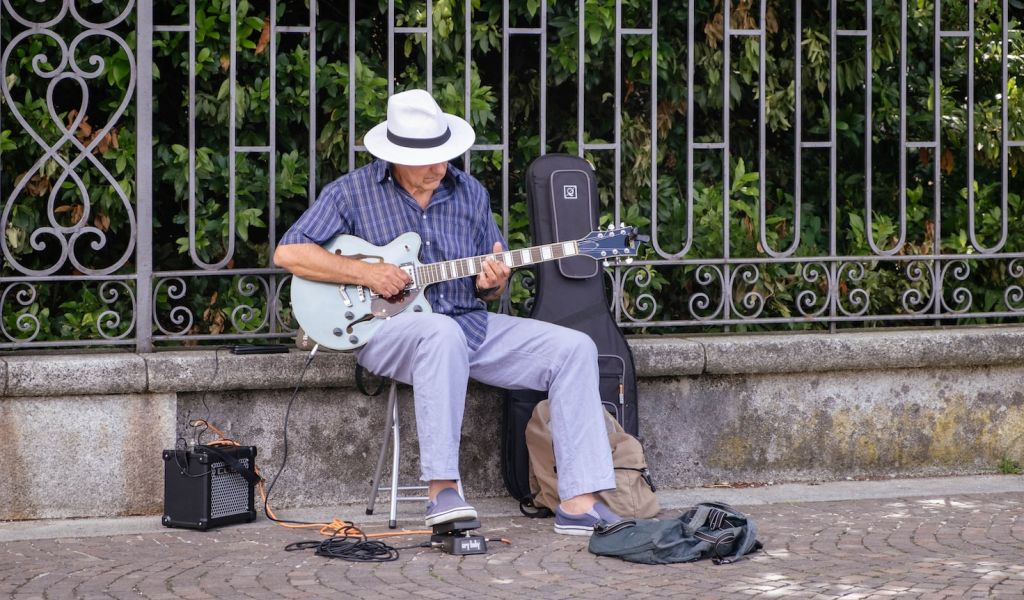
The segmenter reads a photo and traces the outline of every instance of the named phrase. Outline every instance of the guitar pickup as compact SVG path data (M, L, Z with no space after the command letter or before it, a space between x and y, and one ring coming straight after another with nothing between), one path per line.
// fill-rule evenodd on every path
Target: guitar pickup
M416 273L415 270L415 265L411 263L407 263L400 265L400 268L407 273L410 279L410 283L403 289L407 291L417 289Z

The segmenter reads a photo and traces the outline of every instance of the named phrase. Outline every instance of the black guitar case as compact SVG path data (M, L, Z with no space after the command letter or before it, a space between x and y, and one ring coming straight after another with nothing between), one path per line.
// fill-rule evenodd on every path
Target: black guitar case
M600 391L602 403L628 433L637 436L638 430L636 381L632 353L610 311L602 263L584 255L534 265L536 287L530 317L572 328L589 334L596 344L599 353ZM598 228L599 201L595 175L589 163L576 156L549 154L535 160L527 170L527 197L532 243L536 245L578 240ZM547 397L547 393L525 390L509 390L506 394L503 424L502 465L506 487L512 496L522 501L530 496L525 428L537 403Z

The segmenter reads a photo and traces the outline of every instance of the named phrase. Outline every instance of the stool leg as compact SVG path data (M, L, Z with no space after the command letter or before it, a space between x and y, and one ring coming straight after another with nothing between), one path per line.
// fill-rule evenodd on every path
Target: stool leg
M393 386L389 400L391 406L392 464L391 498L390 511L389 528L394 529L397 527L397 511L399 480L400 440L400 434L396 387Z
M397 383L392 381L389 393L388 405L385 428L385 437L382 443L371 488L370 495L366 511L366 515L372 515L375 503L379 490L380 482L382 477L385 459L387 455L389 437L392 433L393 424L393 420L395 412L397 393L396 392Z

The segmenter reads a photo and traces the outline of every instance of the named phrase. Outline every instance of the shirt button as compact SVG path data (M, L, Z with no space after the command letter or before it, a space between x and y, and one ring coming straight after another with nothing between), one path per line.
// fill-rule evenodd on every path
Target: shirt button
M426 241L425 244L425 245L429 246L430 245L430 241Z
M444 298L444 296L442 293L439 297L442 299Z

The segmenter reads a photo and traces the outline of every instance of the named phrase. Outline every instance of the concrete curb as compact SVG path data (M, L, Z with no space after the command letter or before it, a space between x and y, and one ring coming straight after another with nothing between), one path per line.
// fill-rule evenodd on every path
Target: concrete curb
M924 329L845 332L839 333L629 337L639 378L679 377L701 375L803 373L903 368L930 368L1011 365L1024 364L1024 326L997 326L962 329ZM120 353L17 356L2 359L4 397L163 392L196 392L206 390L288 389L295 385L308 353L297 350L284 354L238 356L223 350L202 349L133 354ZM320 352L303 378L304 387L354 387L355 356L349 353Z
M944 498L950 495L1014 493L1024 494L1024 477L1007 475L981 475L974 476L829 482L814 484L793 483L745 488L691 488L657 491L663 510L670 511L682 510L700 501L717 500L739 507L778 504L920 497ZM6 522L0 530L0 542L43 539L99 537L144 534L170 531L161 525L159 515L112 518L54 519L30 521ZM336 517L351 520L361 526L385 527L389 515L386 501L370 517L364 514L365 502L328 507L278 510L279 518L304 521L319 521ZM503 518L519 516L518 503L510 497L471 499L482 518ZM399 529L421 529L422 505L406 501L398 506ZM274 528L274 524L261 515L254 523L232 525L231 528Z

